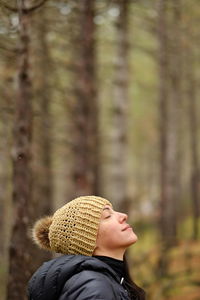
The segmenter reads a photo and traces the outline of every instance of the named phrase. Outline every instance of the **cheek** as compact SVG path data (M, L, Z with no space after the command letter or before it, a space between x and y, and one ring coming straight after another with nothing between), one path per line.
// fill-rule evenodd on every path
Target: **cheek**
M97 238L97 244L102 245L108 245L112 243L116 240L119 239L119 233L117 233L115 225L111 224L109 226L105 226L108 224L104 225L102 225L99 230Z

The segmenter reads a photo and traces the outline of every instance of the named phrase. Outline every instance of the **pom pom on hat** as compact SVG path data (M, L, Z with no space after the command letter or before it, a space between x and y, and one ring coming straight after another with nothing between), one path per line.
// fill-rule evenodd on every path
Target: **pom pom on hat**
M32 231L32 236L35 243L41 248L47 250L51 250L49 236L49 228L52 223L52 217L50 216L48 216L38 220L35 224Z

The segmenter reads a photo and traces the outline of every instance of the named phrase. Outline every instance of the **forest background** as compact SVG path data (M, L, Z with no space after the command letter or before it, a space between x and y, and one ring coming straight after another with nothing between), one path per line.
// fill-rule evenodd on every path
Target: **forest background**
M115 208L129 213L129 219L140 240L129 251L130 268L135 281L145 289L149 300L200 299L200 244L199 240L200 188L199 141L200 133L199 102L200 56L200 9L198 0L58 0L30 0L6 1L0 0L0 206L0 289L1 299L19 300L26 299L25 291L28 280L35 269L45 260L50 259L50 254L37 249L30 240L30 229L34 221L41 216L50 214L57 208L78 195L94 194L106 197L113 202Z

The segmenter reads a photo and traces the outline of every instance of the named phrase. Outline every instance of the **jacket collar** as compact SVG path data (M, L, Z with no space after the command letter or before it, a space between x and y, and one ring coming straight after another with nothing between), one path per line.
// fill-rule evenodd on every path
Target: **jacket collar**
M104 273L108 276L113 278L120 283L121 279L117 273L107 264L94 257L85 256L79 255L64 255L44 263L33 275L29 282L28 286L28 290L29 294L34 295L34 300L47 300L54 300L58 298L63 287L66 281L74 275L84 270L91 270L100 272Z

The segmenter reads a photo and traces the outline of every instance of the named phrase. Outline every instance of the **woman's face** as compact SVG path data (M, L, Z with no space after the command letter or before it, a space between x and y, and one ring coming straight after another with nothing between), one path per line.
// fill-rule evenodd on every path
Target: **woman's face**
M126 214L114 211L109 205L106 205L102 212L101 219L98 232L96 244L96 248L93 255L103 255L117 258L122 259L126 248L137 241L137 235L133 231L129 224L127 222L127 218L128 218Z

